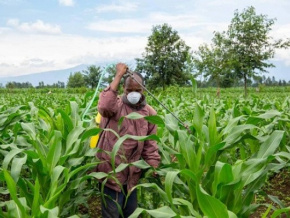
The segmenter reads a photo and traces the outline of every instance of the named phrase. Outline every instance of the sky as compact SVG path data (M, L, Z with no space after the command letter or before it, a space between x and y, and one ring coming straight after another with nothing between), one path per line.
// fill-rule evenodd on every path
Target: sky
M290 0L158 0L142 0L138 1L128 0L100 0L96 1L86 0L0 0L0 77L16 76L47 71L70 68L82 64L129 62L142 56L152 31L152 27L166 23L170 25L193 51L197 50L198 46L204 43L210 43L213 36L213 32L226 30L234 15L235 10L241 11L250 6L254 6L258 14L264 14L276 20L272 28L271 35L275 38L285 38L290 37ZM290 49L286 50L277 50L275 57L272 61L278 66L265 76L274 76L279 79L290 80Z

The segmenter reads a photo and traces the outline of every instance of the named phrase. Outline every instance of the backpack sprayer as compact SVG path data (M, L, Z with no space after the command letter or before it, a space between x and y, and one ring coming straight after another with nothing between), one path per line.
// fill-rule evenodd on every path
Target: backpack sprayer
M165 109L181 124L190 132L190 130L188 126L182 121L172 112L161 102L141 83L136 79L134 77L134 73L128 69L127 70L126 74L124 74L124 78L125 77L129 76L130 77L136 82L151 96ZM91 120L84 119L93 102L97 95L100 85L102 81L103 76L109 67L113 65L111 64L109 65L107 65L107 66L102 72L96 89L92 99L91 101L86 108L82 116L82 120L85 122L91 122ZM98 133L98 135L91 137L90 146L92 148L96 147L97 143L99 139L100 135ZM101 117L100 113L97 113L95 120L96 125L98 128L101 121Z

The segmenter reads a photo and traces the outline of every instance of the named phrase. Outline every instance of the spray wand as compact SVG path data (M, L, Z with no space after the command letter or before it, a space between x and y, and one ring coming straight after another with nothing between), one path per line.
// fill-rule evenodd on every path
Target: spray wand
M172 112L161 102L149 91L146 87L137 80L134 77L134 76L133 72L128 69L127 68L127 73L123 76L129 76L141 86L142 86L143 89L146 90L147 93L155 99L153 100L155 100L165 109L180 123L189 131L190 134L191 132L191 131L188 126L189 125L187 125L182 121Z
M142 84L137 80L134 77L134 76L133 72L128 69L125 75L123 76L129 76L135 81L151 96L165 109L180 123L187 129L190 134L191 132L191 131L187 125L182 121L172 112L161 102ZM110 64L102 71L98 84L92 99L88 106L86 108L82 116L82 120L85 122L91 122L91 120L84 119L93 102L96 97L99 88L102 81L103 76L109 67L113 65L111 64Z

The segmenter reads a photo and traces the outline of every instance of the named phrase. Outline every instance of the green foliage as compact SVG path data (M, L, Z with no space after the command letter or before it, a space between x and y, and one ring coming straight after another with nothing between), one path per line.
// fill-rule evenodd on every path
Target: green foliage
M236 11L229 27L226 38L227 42L226 43L230 46L229 51L231 58L231 64L236 74L237 78L243 78L245 86L245 96L246 94L247 82L247 78L251 78L259 72L266 72L266 68L275 66L273 64L266 62L270 59L274 57L275 49L278 48L283 47L282 40L274 41L270 36L270 32L274 23L274 19L268 19L266 15L257 15L254 7L249 7L241 13Z
M84 75L83 77L86 85L92 88L95 88L97 85L101 75L101 68L94 65L92 65L88 67L87 70L83 71L83 75Z
M275 66L268 61L274 57L275 51L278 48L288 48L290 45L290 41L279 39L275 40L270 36L270 32L274 23L275 19L268 19L266 15L260 15L256 14L255 8L251 6L247 8L241 13L236 11L227 31L221 33L217 32L215 34L211 45L203 45L194 53L195 55L193 61L195 64L195 69L197 74L204 74L204 76L214 80L218 87L220 86L225 87L231 86L237 80L243 80L244 86L245 96L247 96L247 86L251 81L251 79L257 79L258 74L261 73L267 72L267 68ZM258 82L262 82L260 78Z
M68 79L67 87L70 88L74 88L85 87L86 85L84 77L82 73L80 72L76 72L72 74L71 73Z
M217 87L227 87L232 86L233 82L233 78L232 77L228 66L229 64L228 59L227 48L224 43L224 39L222 35L218 33L214 33L216 34L212 40L213 43L209 46L205 44L200 46L199 46L198 50L194 52L193 60L195 71L196 76L201 74L205 77L210 79L214 81Z
M54 83L51 85L47 84L46 86L42 80L41 82L39 82L38 86L34 87L37 88L42 88L40 89L47 88L65 88L65 83L60 81L56 82L58 83Z
M9 82L4 86L8 89L21 88L29 88L33 87L31 83L29 82L21 82L23 83L12 81L14 82Z
M4 181L7 186L2 187L1 193L5 193L7 188L11 197L11 201L2 202L2 207L6 208L4 213L5 217L18 217L18 215L13 215L15 211L19 210L21 214L20 217L47 217L48 214L54 214L54 217L77 213L78 205L86 202L88 194L81 191L85 186L84 181L88 179L86 171L91 168L96 166L97 162L93 159L96 151L90 149L86 140L89 136L80 119L79 114L79 107L75 102L71 102L66 112L49 108L37 107L31 101L28 106L12 107L7 110L1 110L1 116L9 117L3 120L0 125L1 130L0 157L1 161L0 176L4 174Z
M33 93L27 90L14 94L1 92L0 99L0 194L10 194L8 198L0 202L0 217L67 217L79 214L78 208L80 204L86 205L88 197L93 193L101 191L92 186L100 179L114 178L115 173L132 166L145 170L141 183L137 186L140 206L131 217L145 216L160 217L249 217L260 204L253 200L264 185L269 175L289 166L290 160L290 107L289 90L275 87L267 88L246 98L240 95L241 88L222 90L223 94L219 99L215 98L215 89L198 89L194 95L192 88L171 87L165 92L155 93L165 105L183 120L184 120L191 130L191 134L149 96L147 100L158 112L158 116L144 117L137 113L127 114L126 119L145 119L158 125L157 136L136 136L126 135L118 138L113 150L109 153L114 170L109 173L86 173L89 169L96 166L95 151L89 148L88 139L102 130L93 126L93 123L86 124L81 121L80 116L92 96L90 92L85 95L69 93L54 93L45 96L41 91ZM135 140L155 140L158 144L162 160L158 169L153 169L143 160L115 165L115 158L123 142L128 139ZM290 210L287 206L280 203L277 208L273 207L269 209L275 217ZM88 114L92 117L97 113L94 107ZM269 196L275 203L280 201L276 197ZM158 173L159 177L152 177L153 170Z
M137 63L136 71L141 73L145 73L146 84L150 87L155 88L162 85L164 91L166 86L173 85L183 85L187 84L190 79L188 71L186 73L187 67L188 58L190 55L189 48L182 39L178 35L177 31L173 30L168 24L164 24L162 25L158 25L153 27L151 36L149 36L147 46L143 54L141 59L136 59Z
M289 165L290 158L289 129L289 109L290 103L288 97L273 101L273 96L268 98L264 95L260 98L253 96L247 100L242 97L236 100L226 97L222 100L214 100L205 96L201 99L195 99L183 98L190 95L190 88L185 94L185 89L178 91L173 89L171 93L162 96L164 101L176 113L181 115L185 113L193 115L185 118L191 124L192 134L180 127L174 118L165 117L165 127L159 127L158 134L162 143L159 148L162 154L162 164L158 172L161 181L155 181L147 176L148 183L137 185L144 193L144 187L152 192L152 188L160 195L161 205L170 207L175 216L214 217L248 217L259 205L254 202L254 196L265 183L268 173L277 171ZM153 209L149 207L147 211L144 206L134 212L133 218L141 213L149 212ZM276 215L290 210L287 208L277 210ZM269 110L273 105L276 111ZM162 216L157 213L156 217ZM189 109L195 103L194 107Z

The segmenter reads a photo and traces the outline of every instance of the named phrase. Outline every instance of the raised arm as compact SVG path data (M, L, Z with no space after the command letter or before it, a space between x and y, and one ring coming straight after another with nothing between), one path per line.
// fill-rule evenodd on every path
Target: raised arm
M118 63L116 66L116 74L114 78L109 87L108 87L103 91L100 93L98 105L98 110L104 118L105 117L111 117L115 115L118 109L117 102L117 98L118 92L117 92L119 84L124 74L126 73L127 69L127 65L126 65L122 63Z
M119 90L118 89L119 84L122 78L127 71L127 65L122 63L118 63L116 66L116 74L113 80L110 85L111 89L115 91Z

